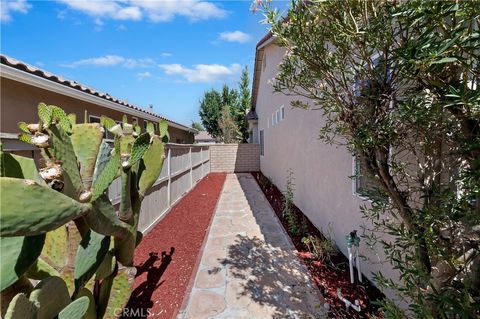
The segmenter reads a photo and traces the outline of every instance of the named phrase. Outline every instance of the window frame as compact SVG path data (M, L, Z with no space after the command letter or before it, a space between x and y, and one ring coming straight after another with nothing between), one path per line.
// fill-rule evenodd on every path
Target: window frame
M285 120L285 108L283 104L280 108L281 117L280 117L282 121Z
M353 175L352 182L352 191L353 195L358 197L363 200L370 201L372 201L365 194L361 192L361 190L359 186L360 182L360 178L358 173L356 172L359 172L361 167L360 166L361 164L359 160L357 155L353 154L352 157L352 177Z
M260 129L262 130L259 130L259 136L260 152L260 156L265 156L265 136L264 129Z

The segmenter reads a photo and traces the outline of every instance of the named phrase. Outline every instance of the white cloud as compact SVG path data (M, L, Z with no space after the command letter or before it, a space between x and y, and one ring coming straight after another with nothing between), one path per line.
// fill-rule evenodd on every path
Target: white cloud
M166 52L164 52L160 54L162 57L171 57L172 55L173 54Z
M57 1L65 4L72 9L78 10L95 17L106 17L111 16L120 9L119 5L113 1L101 1L79 0L57 0Z
M163 22L172 20L176 16L183 16L188 18L193 21L204 20L211 18L220 18L226 16L227 12L215 4L210 2L197 0L176 0L159 1L137 0L130 0L130 4L140 6L147 14L149 19L154 22Z
M123 20L140 20L142 17L142 13L140 9L141 8L130 6L132 7L126 7L119 10L116 14L116 19Z
M27 13L28 11L32 6L25 0L1 0L0 5L0 21L3 22L7 22L12 20L11 14L12 12Z
M250 40L251 36L243 32L237 30L237 31L228 32L224 32L220 33L220 40L222 40L230 42L235 42L244 43Z
M151 77L153 75L149 72L147 71L145 72L137 73L137 77L139 80L143 80L143 79Z
M227 16L227 12L214 3L200 0L165 0L161 1L153 0L108 0L104 1L88 0L56 0L65 4L71 9L80 11L94 17L108 18L116 20L140 20L144 17L148 17L151 22L164 22L169 21L178 16L186 17L192 21L204 20L212 18L219 18Z
M239 73L242 67L238 64L232 64L228 66L217 64L199 64L195 65L191 68L186 67L180 64L162 64L158 66L162 68L167 75L178 75L184 78L189 82L211 82L230 77Z
M136 68L153 66L156 62L152 59L146 58L142 59L138 59L126 58L121 56L115 55L106 55L104 56L84 59L72 62L67 64L64 64L61 66L73 68L83 66L98 66L102 67L115 66L120 66L128 68Z

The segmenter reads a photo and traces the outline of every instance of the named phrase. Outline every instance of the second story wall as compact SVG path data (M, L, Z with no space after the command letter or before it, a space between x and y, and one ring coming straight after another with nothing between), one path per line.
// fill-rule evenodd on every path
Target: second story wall
M260 157L261 172L267 177L280 189L284 190L289 169L293 170L295 187L294 202L325 235L330 234L342 252L347 255L345 236L351 231L355 229L362 233L362 228L366 223L360 211L360 205L369 204L354 192L354 181L350 178L353 174L353 157L345 147L330 145L319 139L319 132L324 123L323 111L305 110L291 107L290 102L301 98L273 92L271 81L278 72L278 66L282 61L285 50L273 44L269 44L264 49L264 64L261 68L256 106L256 112L258 116L258 129L264 140L263 153ZM371 251L362 240L361 245L361 253L369 258L368 262L362 262L363 273L371 279L373 272L381 271L386 275L396 279L396 274L385 260L385 256L381 246Z

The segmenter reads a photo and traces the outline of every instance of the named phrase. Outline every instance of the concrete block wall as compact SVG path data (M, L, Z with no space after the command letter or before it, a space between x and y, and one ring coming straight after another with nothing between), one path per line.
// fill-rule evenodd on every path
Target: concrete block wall
M210 168L212 172L251 172L260 170L260 149L259 144L216 144L210 146Z

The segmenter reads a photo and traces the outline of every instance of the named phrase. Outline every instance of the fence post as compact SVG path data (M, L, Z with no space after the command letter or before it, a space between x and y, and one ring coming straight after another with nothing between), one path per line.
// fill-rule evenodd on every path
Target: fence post
M192 147L189 147L190 166L190 173L189 171L190 179L190 189L194 188L193 187L193 170L192 153Z
M167 197L168 207L172 206L171 205L171 154L172 148L170 147L168 147L168 151L167 160L168 169L167 174L168 172L167 193Z
M203 150L203 146L200 147L200 151L201 167L201 175L203 179L204 176L204 161L203 156L204 152Z

